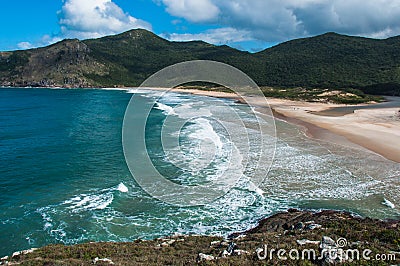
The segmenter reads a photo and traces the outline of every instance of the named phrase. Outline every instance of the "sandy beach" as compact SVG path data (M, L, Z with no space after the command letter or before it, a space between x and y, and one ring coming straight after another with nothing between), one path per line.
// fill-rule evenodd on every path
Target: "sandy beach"
M267 98L268 105L262 97L248 97L248 104L259 109L260 113L265 108L271 107L277 118L282 119L290 123L296 124L305 128L307 136L344 145L351 145L354 147L363 147L388 159L400 163L400 123L399 108L380 108L356 110L352 113L339 116L333 116L319 115L315 113L327 110L331 108L347 106L342 104L322 103L307 102L273 98ZM195 89L189 89L175 88L170 91L184 93L221 98L227 98L241 100L236 94L216 91L206 91ZM167 90L164 88L159 88L159 90Z
M344 105L321 103L315 103L299 102L276 99L268 99L271 106L275 111L287 117L294 118L328 130L331 132L344 137L348 140L381 155L390 160L400 162L400 118L398 115L399 108L383 108L356 110L353 113L334 117L314 114L314 112L324 111L330 108L339 107Z

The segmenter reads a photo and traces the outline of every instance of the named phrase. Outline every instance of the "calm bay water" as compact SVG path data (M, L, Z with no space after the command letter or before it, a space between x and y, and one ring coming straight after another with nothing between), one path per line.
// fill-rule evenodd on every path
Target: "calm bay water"
M278 136L276 156L270 172L262 186L258 188L244 178L224 197L209 205L201 207L174 207L159 201L146 194L137 184L131 175L125 163L121 140L122 125L125 109L132 95L126 91L102 90L63 90L4 88L0 92L0 226L0 256L11 252L52 243L72 244L90 241L128 241L140 238L150 239L171 234L175 232L225 235L254 226L263 217L291 207L319 209L323 208L349 210L362 215L379 218L399 218L399 206L400 165L372 153L308 139L296 126L277 121ZM147 139L149 152L154 156L155 164L178 177L183 183L186 179L203 177L169 168L157 138L162 123L172 106L184 102L189 112L196 112L199 105L204 109L220 99L172 93L161 99L152 111L147 126L152 129ZM216 136L225 145L221 132L201 119L184 129L183 140L190 154L192 144L201 138ZM245 114L251 109L227 100L221 100ZM142 101L149 101L154 95L150 92L139 92ZM217 164L207 172L209 176L219 170ZM395 204L394 208L387 206L389 201Z

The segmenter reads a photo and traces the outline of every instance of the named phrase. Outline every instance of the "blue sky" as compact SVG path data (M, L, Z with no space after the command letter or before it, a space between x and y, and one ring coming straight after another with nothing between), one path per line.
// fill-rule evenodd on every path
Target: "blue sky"
M3 0L0 19L2 26L0 30L0 51L22 49L47 45L66 38L94 38L118 33L135 28L145 28L164 38L175 41L203 40L218 45L226 44L236 48L251 51L257 51L275 44L292 39L316 35L331 31L345 34L377 38L386 38L400 34L400 1L396 0L248 0L56 0L29 1L25 0Z

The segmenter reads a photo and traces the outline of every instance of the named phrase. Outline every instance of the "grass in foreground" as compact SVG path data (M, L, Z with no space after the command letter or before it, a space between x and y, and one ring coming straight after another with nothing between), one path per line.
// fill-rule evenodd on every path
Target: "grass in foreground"
M54 245L47 246L27 254L16 255L8 259L10 264L29 265L108 265L112 264L119 265L259 265L327 265L334 257L327 255L321 257L321 239L325 246L330 245L327 237L331 238L333 245L341 238L347 239L343 250L358 250L360 254L360 260L342 260L344 265L398 265L400 261L400 238L399 221L383 221L357 217L347 213L328 211L314 213L305 211L289 210L261 221L257 227L246 232L234 234L228 239L210 236L177 236L147 241L139 240L129 243L89 243L72 246ZM292 249L296 249L301 255L304 250L315 250L317 258L292 260L287 253ZM276 252L280 249L286 250L287 261L279 259ZM266 244L268 248L268 255L266 259L260 260L257 254L257 248L260 255L264 254ZM362 252L367 249L371 251L369 260L363 259ZM386 257L386 260L377 260L377 254ZM275 249L271 260L269 257L269 252ZM233 250L232 255L226 254ZM310 240L306 243L301 243L306 240ZM4 265L5 260L1 260Z

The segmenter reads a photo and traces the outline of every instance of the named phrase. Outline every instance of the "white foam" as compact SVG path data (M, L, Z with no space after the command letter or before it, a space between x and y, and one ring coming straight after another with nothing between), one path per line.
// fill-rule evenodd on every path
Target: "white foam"
M254 183L249 180L249 182L247 188L250 191L252 191L256 193L260 196L264 196L262 195L266 192L264 191L260 188L254 184Z
M53 226L51 223L47 222L45 222L44 229L45 230Z
M395 205L390 201L385 198L384 197L384 202L383 200L382 204L387 206L393 209L395 208Z
M209 106L206 106L204 102L200 101L195 103L193 102L184 103L184 104L181 103L174 108L175 111L179 117L179 118L187 120L187 119L191 119L195 117L211 117L212 113Z
M168 115L172 115L176 114L173 108L170 106L157 102L154 108L159 110L163 111L164 114Z
M191 138L201 140L207 140L207 139L211 140L218 149L219 150L221 150L223 146L223 142L222 142L220 137L214 129L210 122L207 119L203 118L198 118L193 121L194 122L195 122L197 126L195 131L188 136Z
M159 93L161 92L155 92L155 95L161 99L162 101L162 102L170 104L179 105L186 101L188 101L185 97L185 95L184 95L171 92L164 93L166 92Z
M127 193L128 191L128 189L122 182L118 185L117 190L123 193Z
M68 205L67 209L72 209L73 212L77 212L85 210L99 210L104 209L113 202L113 195L110 191L106 193L100 194L93 194L89 195L85 194L81 194L80 196L77 196L63 202L63 204Z
M108 198L108 199L100 201L99 203L93 203L86 207L87 209L91 209L102 210L109 206L112 203L113 199L113 195L110 195L112 196Z
M70 204L74 202L78 202L81 201L81 197L79 196L75 196L77 197L74 197L68 200L64 201L65 204Z
M150 94L154 93L154 91L143 89L136 88L132 88L130 89L125 89L126 93L131 94Z
M195 233L226 235L231 232L243 231L255 225L259 219L274 212L297 206L299 201L310 200L327 200L331 199L346 200L364 200L370 193L376 195L378 189L384 187L368 176L364 176L359 173L356 166L347 170L337 167L337 160L349 160L349 164L357 159L337 157L333 154L323 153L317 144L295 137L298 129L289 130L284 134L285 140L277 143L277 158L268 177L262 185L251 183L251 178L242 180L225 195L209 205L199 208L165 208L162 202L153 202L152 198L134 186L129 186L129 193L138 193L136 204L140 211L130 214L114 209L112 205L108 206L112 201L111 193L121 193L120 186L116 182L111 188L68 197L64 204L51 206L43 211L44 222L51 237L62 243L71 243L89 241L97 238L101 239L105 237L111 241L126 241L138 238L153 238L171 234L176 231L184 234ZM180 116L190 118L204 116L212 116L209 106L203 108L195 103L189 102L179 106L163 99L162 102L174 107L175 112ZM185 144L188 135L193 133L192 137L196 136L193 142L199 143L198 139L210 138L214 133L205 133L208 127L194 119L183 131ZM220 156L215 158L217 162L209 172L205 171L209 176L218 174L214 170L228 164L223 161L223 155L233 149L227 149L232 145L224 136L224 132L218 135L224 144L223 151ZM256 159L258 155L255 148L247 161L249 176L259 167L267 172L269 169L267 164L259 163ZM376 210L383 213L392 213L394 204L380 196L377 203L382 206ZM88 225L82 224L84 231L80 234L76 234L76 220L87 215L93 218ZM103 211L91 211L87 208L96 209L94 195L103 195L100 199L103 203L97 204L97 208ZM144 209L148 201L157 206L162 212ZM199 173L187 171L184 175L197 177ZM258 138L257 132L253 133L253 129L248 129L251 137ZM359 209L365 211L359 202L355 201L354 205L360 205ZM397 205L397 201L392 197L386 196ZM265 197L258 196L263 194L262 188L266 191ZM216 135L218 130L215 126L212 130ZM395 175L379 173L385 177ZM370 176L376 176L371 171ZM205 118L212 125L212 121ZM364 161L360 165L367 165ZM80 205L74 208L68 208Z

